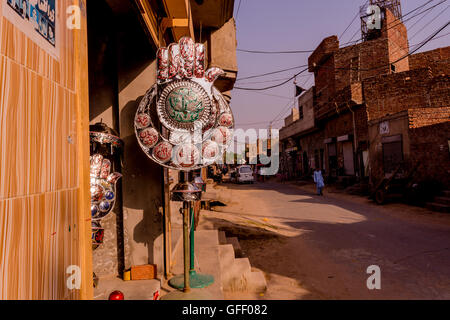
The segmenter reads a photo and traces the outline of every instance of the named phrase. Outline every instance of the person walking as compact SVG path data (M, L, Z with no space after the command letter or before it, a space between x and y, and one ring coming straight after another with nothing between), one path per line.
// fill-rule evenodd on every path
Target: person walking
M324 180L322 175L322 171L317 167L316 168L313 175L314 180L315 184L316 182L317 194L323 196L323 192L322 191L324 187Z

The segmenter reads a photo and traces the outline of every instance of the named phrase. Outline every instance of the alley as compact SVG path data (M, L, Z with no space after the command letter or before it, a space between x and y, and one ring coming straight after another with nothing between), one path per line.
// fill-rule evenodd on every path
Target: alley
M450 216L428 212L424 209L395 204L379 207L364 198L326 193L324 197L316 196L307 189L288 184L272 183L259 183L245 186L226 184L215 188L218 199L228 205L215 207L213 211L206 211L203 215L203 224L211 223L228 234L238 237L242 248L252 265L265 273L268 285L268 291L259 295L232 295L227 298L273 299L450 299ZM368 290L366 283L368 277L367 268L375 264L381 268L381 290Z

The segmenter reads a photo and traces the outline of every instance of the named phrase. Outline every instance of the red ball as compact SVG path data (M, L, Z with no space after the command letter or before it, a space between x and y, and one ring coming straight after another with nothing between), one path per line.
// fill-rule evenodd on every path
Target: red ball
M113 291L109 296L109 300L124 300L124 296L122 292L120 291Z

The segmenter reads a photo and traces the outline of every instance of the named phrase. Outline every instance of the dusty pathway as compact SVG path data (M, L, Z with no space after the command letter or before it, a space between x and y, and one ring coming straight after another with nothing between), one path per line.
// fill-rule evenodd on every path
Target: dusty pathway
M254 267L263 271L268 281L268 291L263 295L227 295L231 299L431 299L450 299L450 215L432 214L427 210L401 205L376 206L364 198L335 194L327 194L323 197L319 197L305 189L286 184L265 183L245 186L227 185L218 186L216 191L220 199L228 204L224 207L215 207L215 212L203 212L203 226L212 225L226 231L228 236L238 236L242 247ZM381 269L381 290L368 290L366 284L368 276L366 268L377 264Z

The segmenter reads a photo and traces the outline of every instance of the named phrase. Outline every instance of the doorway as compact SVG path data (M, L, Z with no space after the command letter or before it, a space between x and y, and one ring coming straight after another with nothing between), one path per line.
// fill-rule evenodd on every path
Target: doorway
M344 171L346 175L353 175L355 174L354 163L354 159L353 146L352 142L346 141L348 142L343 142L343 146L344 166Z

